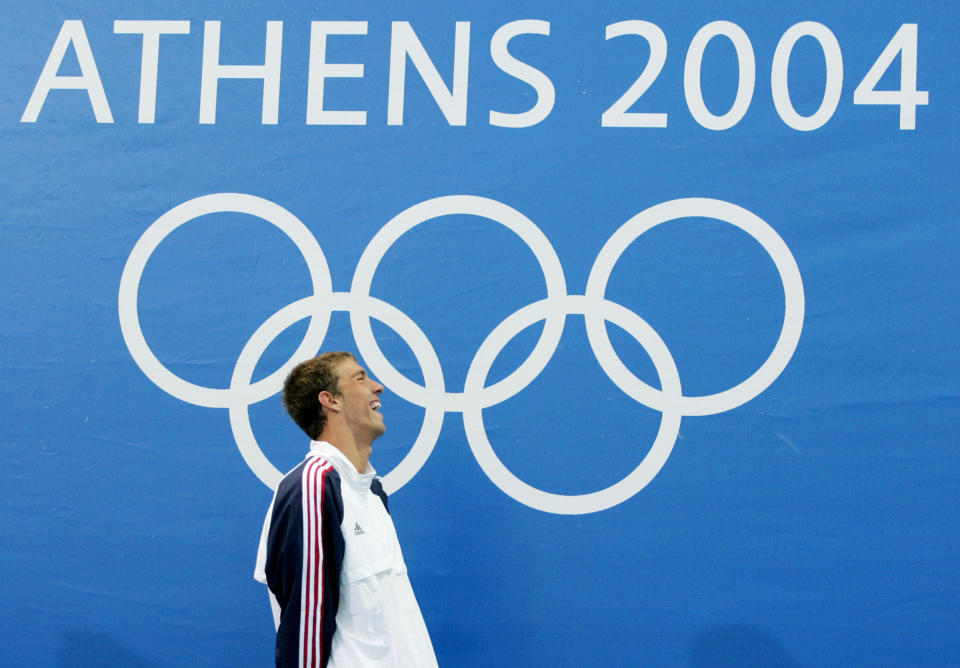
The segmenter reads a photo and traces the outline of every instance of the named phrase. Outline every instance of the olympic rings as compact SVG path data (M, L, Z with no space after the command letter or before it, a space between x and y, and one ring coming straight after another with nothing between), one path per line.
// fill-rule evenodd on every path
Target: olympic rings
M198 406L228 408L233 435L244 461L264 484L275 489L283 477L258 446L249 419L249 405L279 393L285 376L298 361L314 356L321 347L333 311L347 311L358 351L381 382L402 398L425 409L424 421L412 449L382 480L388 493L398 490L415 476L433 452L447 411L462 413L468 444L482 470L503 493L532 508L556 514L584 514L610 508L634 496L658 474L673 449L683 415L710 415L729 410L756 397L778 378L795 352L803 325L805 302L801 273L788 247L768 223L749 211L726 201L702 198L677 199L653 206L631 218L606 241L592 266L584 295L569 295L559 258L542 231L523 214L500 202L483 197L458 195L434 198L412 206L391 219L371 240L358 262L350 292L334 292L323 250L303 223L287 210L268 200L247 194L222 193L198 197L176 206L151 224L135 245L120 277L118 308L122 335L134 361L151 381L171 395ZM686 217L712 218L732 224L749 234L771 256L782 281L785 302L782 332L766 361L748 379L726 390L706 396L684 396L675 362L661 337L639 315L605 298L606 285L620 255L644 232L663 223ZM203 387L184 380L162 365L146 344L139 321L138 292L146 262L168 234L196 217L217 212L239 212L260 218L276 226L292 240L306 261L314 293L279 310L258 327L239 354L228 388ZM559 345L567 315L583 314L588 340L601 368L627 396L662 413L660 428L649 451L635 469L618 482L600 491L575 495L552 494L526 484L505 467L494 452L484 428L482 410L515 396L541 374ZM470 364L462 392L446 391L441 363L427 336L404 312L370 295L374 273L390 247L404 234L423 222L455 213L485 217L507 227L529 247L543 271L547 296L512 313L485 338ZM657 390L637 378L619 359L606 332L606 321L612 321L639 342L653 362L662 388ZM388 362L373 336L370 317L392 328L413 351L423 373L423 386L411 381ZM535 348L520 366L496 384L485 385L492 363L516 335L541 320L545 325ZM253 371L268 346L287 328L308 317L310 321L302 342L283 366L252 384Z

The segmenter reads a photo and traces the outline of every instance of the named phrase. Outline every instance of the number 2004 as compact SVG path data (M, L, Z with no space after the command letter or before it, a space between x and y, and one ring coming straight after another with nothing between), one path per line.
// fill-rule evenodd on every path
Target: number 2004
M810 131L821 127L831 119L840 101L843 79L843 64L840 46L832 31L821 23L808 21L795 24L784 33L775 50L771 72L771 87L774 106L784 123L795 130ZM713 130L725 130L734 126L746 115L754 93L756 74L755 56L748 36L737 24L726 21L714 21L702 27L694 36L687 51L684 67L683 83L686 102L692 116L701 126ZM883 50L854 91L853 102L858 105L891 105L899 107L900 130L913 130L916 126L916 106L928 104L928 91L917 91L917 24L903 24ZM643 71L621 97L602 114L601 124L606 127L667 127L667 113L628 111L657 79L665 63L667 54L667 38L656 24L640 20L628 20L606 26L606 40L631 35L643 37L650 46L650 56ZM819 43L825 60L826 82L821 103L814 113L806 116L799 114L791 101L788 80L788 65L794 46L803 37L811 37ZM701 68L706 47L716 37L727 38L734 45L738 64L738 85L733 105L724 113L718 116L706 107L701 90ZM900 90L877 90L876 86L899 54L900 58Z

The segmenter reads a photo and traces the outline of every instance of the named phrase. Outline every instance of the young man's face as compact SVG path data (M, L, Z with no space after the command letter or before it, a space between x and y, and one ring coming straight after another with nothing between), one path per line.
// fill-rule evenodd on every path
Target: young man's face
M364 440L372 440L382 435L385 431L385 424L380 409L380 396L384 387L368 376L365 370L355 360L347 359L341 363L338 383L343 417L348 427L355 437Z

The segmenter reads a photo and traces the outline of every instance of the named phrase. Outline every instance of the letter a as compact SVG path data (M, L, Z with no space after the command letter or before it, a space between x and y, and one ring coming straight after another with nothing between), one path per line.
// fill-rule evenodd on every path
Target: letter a
M49 92L54 89L71 90L86 90L98 123L112 123L113 119L106 96L82 22L78 20L65 20L57 37L20 121L31 123L36 121ZM81 76L61 76L57 75L68 47L72 43L81 69Z

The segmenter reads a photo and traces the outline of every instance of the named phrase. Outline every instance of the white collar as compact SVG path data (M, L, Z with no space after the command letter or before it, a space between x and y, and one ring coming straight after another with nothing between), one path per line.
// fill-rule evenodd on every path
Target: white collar
M340 475L342 480L345 479L350 485L362 490L369 490L376 473L372 465L368 462L367 473L359 473L354 465L343 452L327 441L310 441L310 454L320 455L329 461Z

